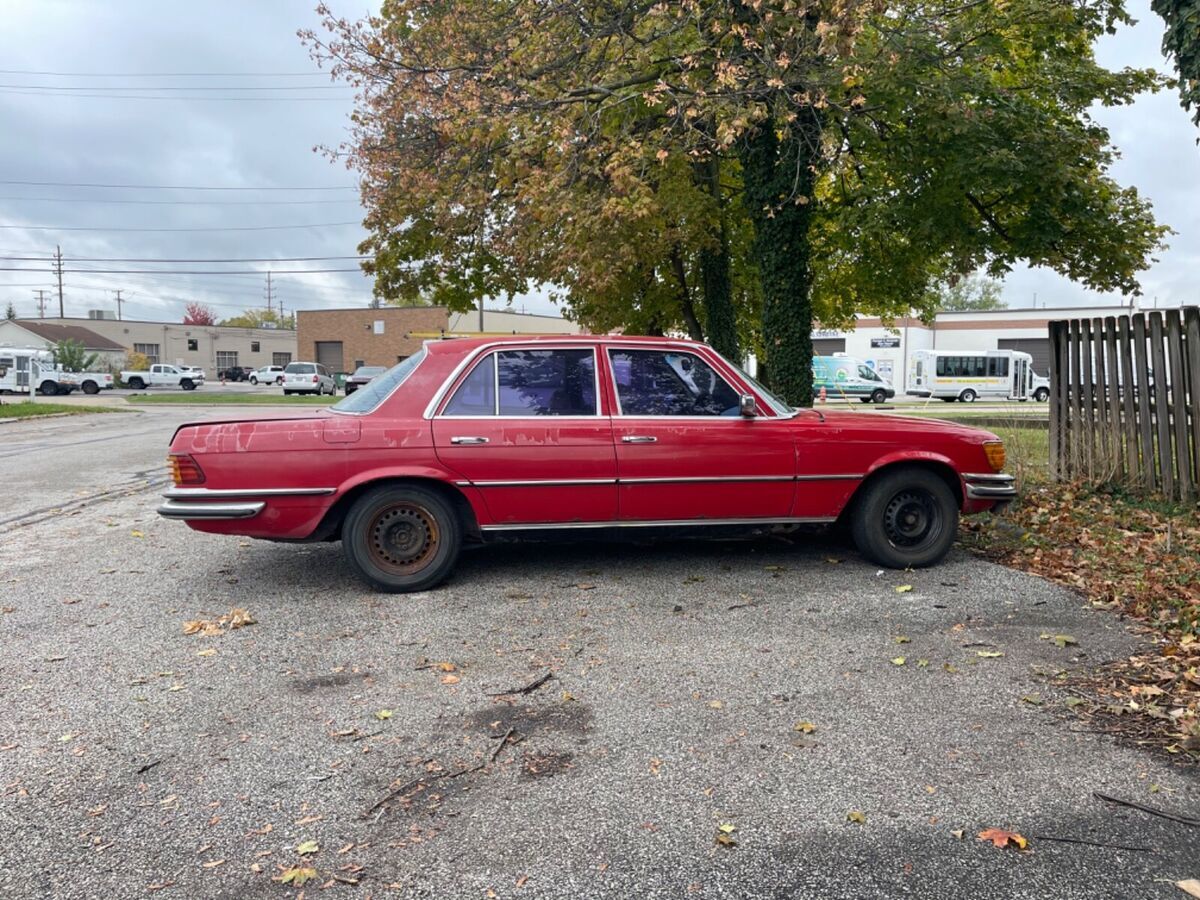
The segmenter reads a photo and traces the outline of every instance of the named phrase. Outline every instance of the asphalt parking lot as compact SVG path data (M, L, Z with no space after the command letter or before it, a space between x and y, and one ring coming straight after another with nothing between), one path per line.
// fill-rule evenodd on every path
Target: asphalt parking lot
M956 551L943 566L919 572L881 572L833 541L500 546L469 552L446 588L405 598L372 594L352 578L337 545L278 545L198 534L154 515L166 445L176 423L232 411L153 408L134 413L23 422L0 429L0 889L2 898L181 897L731 897L1110 898L1183 896L1171 881L1200 876L1200 830L1094 799L1093 790L1194 816L1200 804L1195 774L1082 727L1047 675L1123 656L1137 640L1112 614L1085 609L1072 593ZM188 634L184 623L218 619L237 607L255 624ZM1010 829L1030 839L1024 853L977 840L986 828ZM527 694L504 693L551 676ZM309 872L305 885L275 880ZM1043 634L1075 638L1062 648Z

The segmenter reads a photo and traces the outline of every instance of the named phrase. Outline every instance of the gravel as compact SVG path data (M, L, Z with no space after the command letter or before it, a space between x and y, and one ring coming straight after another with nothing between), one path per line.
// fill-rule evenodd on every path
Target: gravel
M467 552L448 586L422 595L375 595L353 578L336 545L278 545L199 534L155 517L150 473L180 415L144 412L126 437L100 430L105 448L26 495L7 477L0 500L0 612L0 898L289 897L334 881L322 896L473 897L870 897L1179 897L1170 880L1200 876L1197 830L1093 799L1095 790L1195 816L1200 797L1194 773L1085 729L1069 710L1052 674L1127 655L1136 641L1118 619L1043 581L955 552L943 566L918 572L881 572L832 540L505 545ZM0 460L34 468L36 460L3 452L35 433L44 450L69 459L80 436L54 422L0 433ZM258 623L212 636L183 634L185 621L217 617L244 607ZM1028 836L1029 851L1001 850L975 836L993 826ZM299 888L271 880L292 865L312 866L318 878ZM527 695L489 696L534 681L549 669L555 677ZM1150 849L1146 852L1049 841L1047 836ZM716 843L720 825L733 825L734 847ZM1059 648L1045 634L1071 634L1079 643ZM311 839L319 850L301 857L296 846Z

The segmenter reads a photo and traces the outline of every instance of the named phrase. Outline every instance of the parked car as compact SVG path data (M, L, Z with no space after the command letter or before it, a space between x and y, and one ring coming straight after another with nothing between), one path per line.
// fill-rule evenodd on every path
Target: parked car
M894 387L863 361L847 356L814 356L812 361L813 375L813 389L815 393L825 388L828 399L857 397L864 403L872 402L880 405L895 395Z
M311 362L294 362L285 366L283 380L283 395L298 394L322 394L327 393L331 396L336 395L336 382L326 367L320 364Z
M359 366L351 375L346 378L344 387L346 395L350 394L369 383L373 378L386 372L388 368L381 366Z
M434 587L449 575L464 543L557 532L574 533L734 530L754 533L845 521L862 555L882 565L898 568L932 565L945 555L955 539L959 515L991 510L1016 496L1013 476L1004 473L1004 445L989 432L950 422L790 407L706 345L684 340L606 336L434 340L331 408L182 425L168 451L173 482L158 513L201 531L285 541L341 540L348 563L368 582L383 591L417 591Z
M1047 402L1050 394L1050 386L1049 379L1031 372L1030 377L1030 388L1034 400L1038 402Z
M77 386L86 394L93 395L97 394L102 390L112 390L114 386L114 376L110 373L85 372L81 373L71 373L72 378Z
M153 386L176 386L188 391L193 390L201 382L190 373L182 371L178 366L164 364L154 364L146 371L135 371L125 370L120 373L121 381L133 389L138 390Z
M187 365L178 365L177 368L184 372L190 374L197 383L204 383L206 376L206 372L202 367Z
M284 367L277 365L268 365L251 372L248 378L251 384L256 385L260 383L271 384L283 384Z
M218 380L225 382L239 382L248 380L252 370L248 368L240 366L232 366L222 369L218 369L217 376Z

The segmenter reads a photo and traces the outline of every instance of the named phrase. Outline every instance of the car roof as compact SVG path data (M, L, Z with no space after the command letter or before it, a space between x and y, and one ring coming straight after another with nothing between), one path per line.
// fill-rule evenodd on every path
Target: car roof
M700 342L685 338L650 336L609 335L543 334L507 335L490 335L427 340L426 346L431 352L439 354L446 353L450 354L469 353L481 347L502 346L511 344L526 345L539 343L605 345L633 344L644 343L648 345L702 347L707 346Z

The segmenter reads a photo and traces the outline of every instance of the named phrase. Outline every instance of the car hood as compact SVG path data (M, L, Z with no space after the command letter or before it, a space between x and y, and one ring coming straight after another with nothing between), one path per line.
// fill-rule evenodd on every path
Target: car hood
M963 423L915 416L833 410L820 410L814 407L812 411L802 410L797 418L806 419L818 412L824 416L825 424L837 429L875 436L888 436L900 439L910 436L924 435L946 437L959 437L973 441L998 440L997 436L990 431Z

